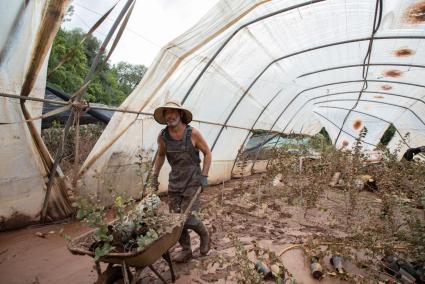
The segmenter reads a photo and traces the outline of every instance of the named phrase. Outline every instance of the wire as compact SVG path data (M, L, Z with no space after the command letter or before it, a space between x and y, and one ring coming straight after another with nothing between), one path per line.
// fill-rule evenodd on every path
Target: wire
M163 48L159 44L142 35L131 28L126 26L125 30L127 30L158 48ZM272 80L260 79L256 81L262 82L266 82L280 84L291 85L299 87L306 87L301 84L287 81L287 82L278 81ZM75 2L75 6L76 5L94 14L99 15L103 15L98 12L79 3ZM196 53L192 53L193 57L192 60L198 59L202 61L209 58L203 55ZM199 62L186 61L185 63L195 67L199 65ZM224 73L215 71L208 70L204 73L224 75L222 74ZM232 78L249 79L249 77L239 76L232 75ZM82 17L77 14L75 14L83 23L84 25L89 26L82 18ZM178 58L181 57L174 53L169 49L166 51ZM104 36L103 32L98 31L98 32ZM113 21L107 17L106 20Z
M68 104L76 105L69 101L60 101L44 99L31 97L25 97L23 96L4 93L0 93L0 97L24 100L27 101L32 101L62 105L70 105ZM140 115L153 116L153 113L146 112L136 111L111 107L94 106L90 106L87 108L99 110L104 110L124 113L135 114ZM240 129L250 131L252 130L249 128L233 125L226 125L209 121L199 120L192 120L193 122L219 126L225 126L231 128ZM0 123L0 125L7 125L12 123L4 123ZM42 118L37 118L40 119ZM38 119L33 119L36 120Z
M162 46L161 46L157 43L142 35L129 27L126 27L125 30L127 30L149 43L156 46L157 47L162 48ZM76 2L75 1L75 5L76 5L88 11L98 15L102 15L102 14L98 12L93 10L93 9L87 7ZM112 21L111 19L107 18L108 21Z
M367 75L368 73L371 56L373 44L374 37L379 28L381 23L383 4L382 0L376 0L375 12L372 32L367 52L363 61L362 76L363 80L363 84L362 88L359 93L358 97L355 103L351 109L347 113L340 128L337 136L335 140L334 146L336 146L342 132L345 124L352 111L357 107L363 93L368 87Z

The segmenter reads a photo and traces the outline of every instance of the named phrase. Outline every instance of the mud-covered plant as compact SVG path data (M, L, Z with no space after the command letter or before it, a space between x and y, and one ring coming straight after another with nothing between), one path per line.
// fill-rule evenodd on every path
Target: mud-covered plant
M251 246L245 247L234 234L230 234L229 237L235 249L235 256L231 258L220 257L214 262L218 263L221 259L221 266L226 266L227 273L231 268L235 273L235 279L237 283L242 283L255 284L264 283L266 275L263 275L259 270L266 268L264 267L261 268L257 267L258 263L265 264L271 271L271 275L267 275L267 277L272 275L273 278L276 283L288 283L287 280L291 281L292 276L283 264L275 252L272 251L265 248L260 247L256 241L252 241ZM252 260L249 255L250 253L255 255L255 261ZM294 281L289 283L295 283Z
M98 241L98 245L94 248L95 256L95 260L96 260L112 251L114 248L111 244L113 237L110 233L108 227L106 220L106 216L105 207L96 203L92 203L88 200L84 198L80 198L73 204L77 209L77 219L81 220L87 224L91 228L95 228L95 236Z
M237 283L252 284L259 284L263 283L263 278L261 274L256 270L254 264L248 257L248 251L242 244L236 236L232 235L231 234L230 238L235 248L235 256L231 262L231 266L236 269L236 279Z
M146 196L148 189L152 189L152 182L153 176L152 172L153 168L153 164L152 162L154 150L150 149L141 148L136 155L136 164L137 166L135 170L136 174L140 179L140 181L138 185L141 189L141 197Z
M411 217L408 221L408 226L410 233L406 233L406 239L411 245L410 256L410 260L415 262L420 265L425 266L425 222L418 217Z
M267 264L272 271L273 276L277 283L282 283L286 280L291 278L292 274L288 271L276 253L276 252L270 250L262 247L258 245L257 241L251 241L253 247L247 251L253 251L256 257L256 259Z
M364 140L368 130L364 128L350 148L336 149L324 143L315 143L315 149L320 151L320 157L316 159L304 159L301 171L299 167L299 159L308 157L308 154L302 153L290 154L284 146L273 150L273 159L270 160L265 178L269 183L280 173L283 186L276 188L271 188L276 197L280 197L292 205L296 204L302 198L301 204L307 209L314 207L320 199L322 192L333 190L339 195L343 194L345 198L342 204L337 200L339 206L337 220L346 226L337 227L342 230L347 237L337 238L331 234L324 236L323 241L327 243L338 243L344 245L335 246L331 253L341 254L346 259L355 261L364 268L374 268L368 272L373 274L381 258L386 255L395 255L399 258L407 260L421 266L425 265L425 163L417 160L408 162L399 158L402 156L401 149L405 147L403 141L392 151L382 147L374 150L380 151L383 155L382 159L376 163L369 161ZM376 185L372 192L363 192L371 189L363 186L362 178L367 175L371 176ZM340 172L340 179L337 186L330 188L329 183L335 172ZM409 141L408 136L404 136L404 140Z
M155 230L151 229L149 229L149 231L144 235L140 235L137 239L137 243L139 248L143 248L151 243L157 239L158 239L158 234Z
M240 179L239 182L239 189L243 189L244 188L245 174L245 170L248 164L248 161L246 156L244 152L242 146L238 151L236 167L240 169L241 173Z
M355 140L352 151L353 155L353 157L357 158L359 160L363 160L365 157L365 153L363 150L363 148L364 140L368 132L367 128L365 127L363 127L359 134L359 135Z
M424 235L425 223L423 201L425 189L425 163L418 161L411 161L399 160L401 145L400 143L393 152L380 148L384 156L378 164L364 165L366 156L361 156L360 150L349 154L352 158L341 164L341 168L349 167L347 180L352 179L359 174L370 174L376 181L377 189L374 193L377 201L373 206L363 206L363 213L367 212L368 222L360 222L354 218L349 222L350 226L347 227L347 233L351 235L350 246L366 251L370 261L369 265L373 265L373 260L386 255L396 255L401 258L414 262L419 265L425 265L425 239ZM351 196L349 212L355 216L351 206L355 205L359 192L359 188L346 188Z
M359 177L363 172L363 166L367 158L364 149L364 140L366 136L368 131L365 126L360 132L358 137L354 141L352 150L348 154L348 158L345 162L345 168L346 184L344 189L346 197L345 199L346 207L346 222L347 226L350 226L350 219L354 216L357 209L357 201L359 192L362 188L363 182Z
M326 172L327 170L327 165L319 158L312 158L307 155L300 158L300 167L298 175L298 179L300 182L299 186L301 190L303 199L302 203L305 209L305 217L309 209L316 207L317 203L322 195L327 186L326 180L328 179Z
M296 177L294 176L298 176L298 156L290 153L288 147L284 146L273 150L273 159L269 160L267 171L266 179L269 179L271 181L279 177L282 181L286 188L280 190L277 194L283 199L287 201L289 204L293 204L296 198L297 198L301 195L301 191L299 187L300 183Z
M311 150L310 146L305 144L303 137L295 137L294 140L298 148L294 149L290 146L283 146L274 150L274 158L269 164L267 176L272 179L277 176L281 176L281 179L285 187L281 190L280 195L283 198L292 206L297 202L301 204L305 209L306 214L307 210L315 207L320 196L324 189L323 182L327 177L325 176L327 168L322 159L318 159L310 154Z
M96 228L96 234L98 238L102 241L109 241L111 237L107 235L108 231L107 227L107 223L105 221L105 216L106 214L104 206L89 202L86 198L80 198L74 205L78 210L76 215L77 219L82 220L91 228Z
M90 250L94 251L96 260L112 251L119 252L126 252L136 250L141 250L147 245L158 239L159 236L170 232L174 227L175 222L180 221L167 215L158 214L157 209L160 201L158 197L154 195L150 195L137 204L132 198L126 199L119 195L114 195L114 202L111 209L117 219L111 223L107 221L105 207L100 205L96 202L92 202L88 199L80 198L74 205L77 209L77 218L88 224L88 226L95 229L94 236L95 241L90 245Z
M78 160L80 164L85 160L99 138L103 131L104 126L100 124L89 124L87 125L80 125L79 134L79 142ZM60 164L61 168L67 176L72 174L71 170L72 170L75 159L75 146L76 126L71 126L68 136L65 142L63 158ZM41 133L43 139L50 153L55 153L58 145L63 133L64 129L63 125L56 121L53 121L51 127L47 129L43 129Z

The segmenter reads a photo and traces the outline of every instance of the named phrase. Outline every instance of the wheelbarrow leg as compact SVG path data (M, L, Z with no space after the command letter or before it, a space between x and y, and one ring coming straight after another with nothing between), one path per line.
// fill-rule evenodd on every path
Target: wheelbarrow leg
M122 261L122 271L124 280L124 284L130 284L127 268L127 266L125 262L126 261Z
M167 284L167 282L160 274L152 265L147 266L152 270L159 279L162 280L163 283Z
M176 279L173 266L172 263L171 256L169 250L167 250L167 252L162 255L164 256L162 256L164 259L168 264L170 269L171 277L172 282L174 283Z
M131 280L131 284L135 284L137 283L141 284L142 283L141 280L141 275L143 271L143 268L136 268L135 276L134 277L132 281Z
M99 276L100 276L102 272L101 273L101 269L99 261L95 261L95 265L96 271L98 275Z

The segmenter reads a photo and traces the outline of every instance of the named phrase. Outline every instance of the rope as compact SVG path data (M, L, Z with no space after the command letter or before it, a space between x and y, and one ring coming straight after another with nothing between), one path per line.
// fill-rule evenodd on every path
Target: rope
M28 122L47 118L67 111L73 109L85 112L90 108L89 102L85 101L86 100L77 101L59 102L61 101L46 100L37 98L33 98L16 95L6 94L0 93L0 97L5 97L14 98L22 100L27 100L40 102L43 101L48 103L61 105L61 107L48 112L42 115L16 122L0 122L0 126L1 125L23 124Z
M101 110L111 111L123 113L143 115L152 117L154 113L147 112L135 111L124 109L112 107L108 107L98 106L89 105L89 101L81 100L81 104L76 101L72 102L73 101L68 101L64 102L60 101L45 99L29 97L25 97L17 95L2 93L0 93L0 97L4 97L16 99L34 101L66 106L71 104L76 107L84 111L88 111L88 109ZM210 125L223 126L224 124L201 120L193 120L193 122L208 124ZM250 131L249 128L232 125L226 125L226 127ZM13 123L1 123L0 121L0 125L9 124L15 124ZM39 117L37 118L33 118L32 120L40 119L45 117ZM21 123L20 121L15 123Z

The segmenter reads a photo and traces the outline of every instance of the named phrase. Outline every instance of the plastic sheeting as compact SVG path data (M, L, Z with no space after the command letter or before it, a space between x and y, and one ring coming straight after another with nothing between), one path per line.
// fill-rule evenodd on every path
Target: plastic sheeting
M156 107L170 99L180 101L193 112L195 121L192 125L200 130L213 150L213 162L209 178L212 183L228 179L237 153L252 129L289 133L316 134L324 125L337 147L350 147L364 126L368 129L365 148L373 148L379 141L389 123L393 123L403 137L409 131L408 145L413 146L425 145L425 110L424 106L425 86L423 80L425 73L425 1L413 0L376 1L368 0L286 1L222 0L203 17L196 25L163 48L141 82L123 104L124 108L152 113ZM82 168L84 192L104 192L105 187L95 177L107 173L111 187L136 194L139 188L134 177L136 153L155 151L157 135L162 127L153 121L151 116L116 113ZM365 61L367 86L359 98L360 91L365 82L362 76ZM166 185L167 170L163 170L160 179L163 189ZM372 30L378 18L380 23L372 40ZM397 134L390 145L393 149L401 137ZM370 61L364 60L370 48ZM125 188L119 184L123 179L126 183Z
M0 230L21 226L39 220L41 208L44 198L47 178L46 168L34 142L33 138L24 120L19 100L0 97L0 123L13 123L0 125ZM0 92L10 94L20 95L21 89L32 61L33 53L39 35L39 28L46 8L49 1L0 1L0 25L2 32L0 32ZM48 216L53 219L63 218L71 213L69 205L63 194L63 190L56 181L49 201ZM47 60L44 61L29 97L44 98L47 64ZM41 115L42 109L42 103L27 101L26 106L32 118ZM35 120L37 131L40 132L41 120ZM57 31L49 31L53 34Z

